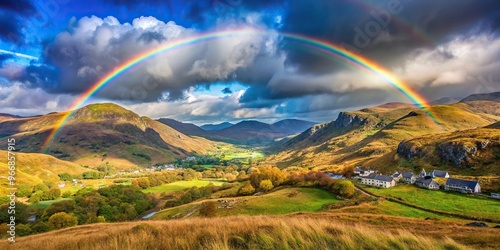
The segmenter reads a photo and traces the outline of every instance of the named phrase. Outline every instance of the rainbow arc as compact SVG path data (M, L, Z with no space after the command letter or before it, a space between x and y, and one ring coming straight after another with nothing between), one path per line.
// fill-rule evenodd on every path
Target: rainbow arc
M195 36L188 37L167 42L157 47L143 52L119 65L113 70L104 76L76 99L67 112L57 122L42 146L42 151L46 151L49 144L57 135L62 126L64 125L77 109L82 107L90 98L112 81L144 61L157 55L188 46L223 38L235 36L242 36L269 35L268 31L254 29L248 28L249 29L228 30L199 34ZM378 63L330 42L297 34L278 32L276 33L283 38L309 46L336 57L348 63L371 73L381 78L391 86L398 92L403 95L418 107L426 112L435 122L439 124L438 120L428 107L428 101L421 95L407 84L399 79L388 70Z

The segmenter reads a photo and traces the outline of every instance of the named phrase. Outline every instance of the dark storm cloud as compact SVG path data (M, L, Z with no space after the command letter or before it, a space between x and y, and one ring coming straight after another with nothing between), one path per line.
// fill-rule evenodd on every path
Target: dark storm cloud
M304 34L324 39L346 47L384 64L390 66L399 64L401 56L416 48L435 46L458 33L470 30L479 25L493 29L498 29L494 24L498 22L500 11L500 1L491 0L471 1L467 0L463 1L445 0L441 1L427 0L418 1L402 0L365 1L358 0L350 1L309 1L291 0L286 9L283 30ZM297 45L284 42L284 49L289 51L287 64L299 67L302 71L309 72L324 73L336 68L338 64L307 50L296 49ZM481 29L477 32L486 32Z
M6 53L0 53L0 68L4 65L5 61L16 58L14 55Z
M150 43L154 41L159 42L165 41L166 39L162 33L152 31L148 31L143 33L139 36L138 40L141 41L141 40L147 43Z
M233 92L229 87L225 87L227 88L224 88L221 92L224 94L232 94Z
M30 1L24 0L4 0L0 2L0 40L20 45L25 43L25 34L22 32L26 24L23 20L34 15L36 11L34 4Z

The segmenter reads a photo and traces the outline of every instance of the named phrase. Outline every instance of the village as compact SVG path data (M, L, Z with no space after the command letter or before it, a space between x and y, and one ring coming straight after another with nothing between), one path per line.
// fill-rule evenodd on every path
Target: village
M441 189L465 193L481 194L481 187L478 181L467 180L455 178L451 178L447 171L435 170L428 173L424 169L417 175L412 172L396 172L390 176L379 174L374 170L360 167L354 167L354 179L359 179L361 184L383 188L388 188L396 186L397 183L401 183L412 184L424 188L432 190L437 190ZM497 198L498 194L492 193L491 196Z

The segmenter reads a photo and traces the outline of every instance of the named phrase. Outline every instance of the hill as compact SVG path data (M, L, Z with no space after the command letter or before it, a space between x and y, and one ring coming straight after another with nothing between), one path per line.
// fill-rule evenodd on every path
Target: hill
M459 102L481 101L491 101L500 102L500 92L495 92L493 93L475 94L469 96L464 98Z
M435 100L429 103L432 105L443 105L456 103L460 101L461 99L462 98L450 97L446 97L442 98Z
M272 124L272 126L273 126L283 131L286 131L287 133L294 134L303 132L308 129L312 127L315 123L307 121L295 119L285 119Z
M215 148L212 142L202 138L192 138L163 124L138 115L115 104L91 104L76 111L59 131L54 139L48 145L47 153L58 158L94 167L107 162L119 168L123 168L140 165L145 166L155 163L167 162L193 154L202 153ZM53 128L65 113L55 113L42 116L14 119L0 122L0 135L14 137L18 140L17 149L23 152L40 152L43 143Z
M327 169L341 169L358 165L373 167L380 167L379 164L390 165L391 161L375 161L380 158L388 159L394 156L398 146L401 141L422 136L483 127L500 120L500 103L488 101L476 101L465 103L458 103L450 105L438 105L428 108L436 116L436 120L431 119L425 112L419 109L402 105L386 105L349 112L341 112L335 121L316 125L306 131L275 148L275 154L265 159L271 164L276 164L281 167L295 166L308 167L315 167Z
M200 218L166 221L131 222L127 223L101 223L64 229L37 235L16 238L16 244L10 244L5 240L0 242L0 248L17 249L120 249L124 248L137 249L395 249L469 249L480 245L493 248L498 246L498 238L495 234L497 229L468 227L452 222L430 222L418 219L405 218L405 230L401 229L401 217L363 215L361 221L358 214L354 220L351 215L321 213L316 214L300 214L288 216L260 216L254 217L244 216L206 219ZM384 230L381 230L380 222L384 224Z
M219 130L223 129L228 128L234 125L234 124L227 122L222 122L224 123L216 124L206 124L201 126L202 129L207 130Z
M81 167L80 165L66 161L61 160L49 155L33 153L20 153L16 152L16 185L28 184L30 187L45 181L56 183L59 181L58 173L68 173L72 175L77 175L87 171L89 171L89 169ZM7 161L0 161L0 179L5 180L7 179L8 169ZM1 181L1 193L5 194L7 188L9 187L5 181ZM7 159L7 151L0 151L0 156L3 159Z

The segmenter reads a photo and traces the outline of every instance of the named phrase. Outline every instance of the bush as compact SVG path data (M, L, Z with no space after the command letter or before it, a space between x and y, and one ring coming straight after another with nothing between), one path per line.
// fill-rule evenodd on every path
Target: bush
M67 190L68 191L63 192L62 197L64 198L68 198L72 195L71 191Z
M59 176L59 177L61 181L72 181L73 177L71 174L67 173L62 173L57 175Z
M76 226L78 223L77 217L71 214L68 214L64 212L60 212L53 215L49 218L48 222L51 227L55 229L59 229L74 226Z
M19 224L17 225L16 226L16 235L23 236L29 235L32 234L32 230L29 225L25 224Z
M249 183L241 187L238 191L238 195L250 195L254 193L255 192L255 188Z
M200 210L199 211L200 215L204 217L214 217L216 216L216 212L217 206L216 202L210 201L208 202L204 202L201 206Z
M355 187L353 183L351 181L347 180L340 180L336 182L335 183L333 186L334 193L335 193L340 196L344 197L349 198L353 196L355 191Z
M271 181L269 180L262 180L259 185L259 187L262 191L266 192L272 190L274 187Z

